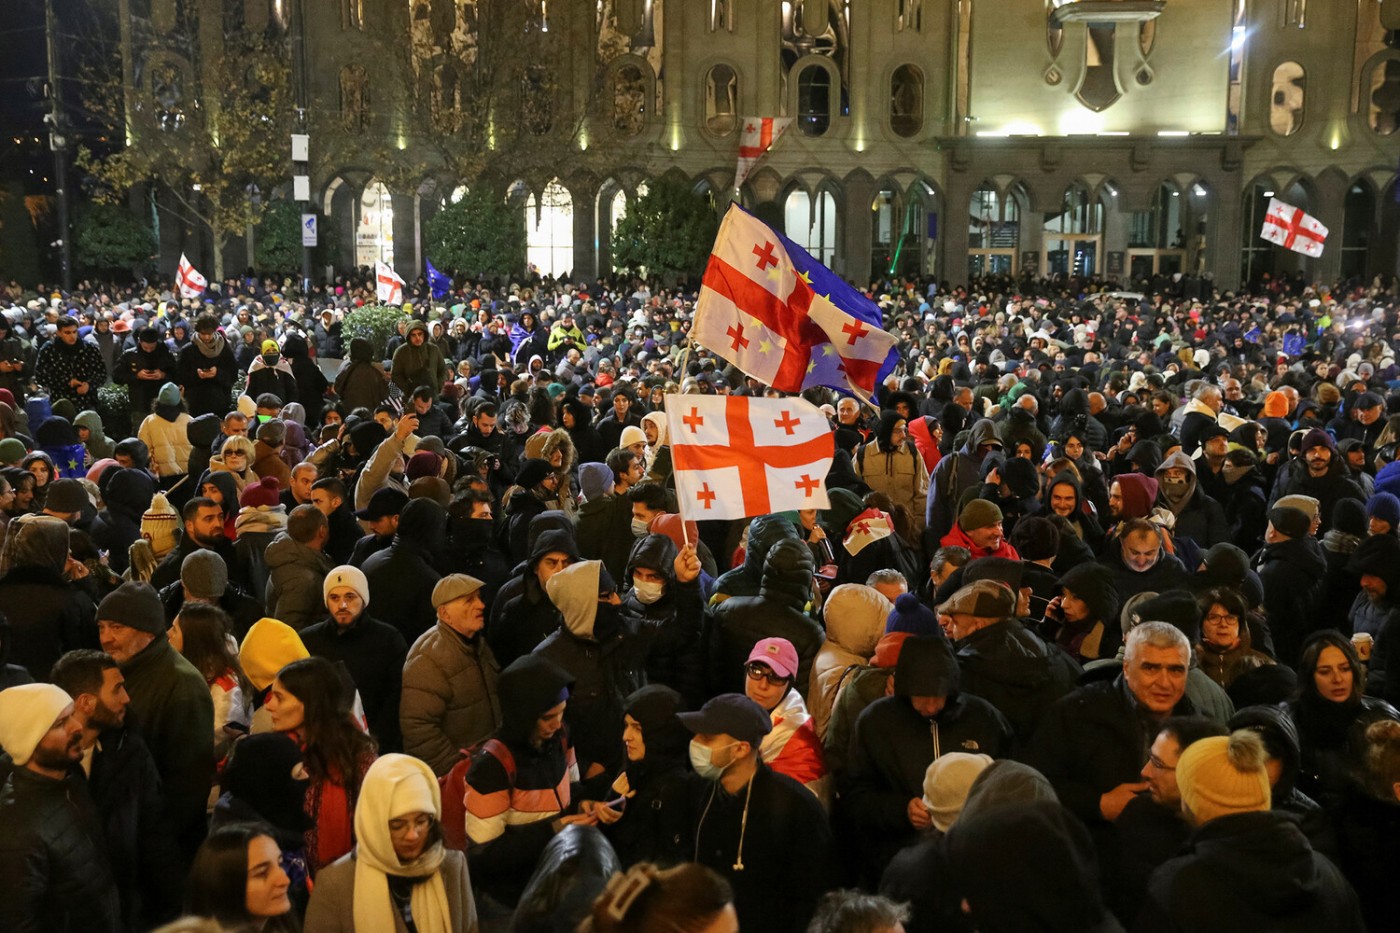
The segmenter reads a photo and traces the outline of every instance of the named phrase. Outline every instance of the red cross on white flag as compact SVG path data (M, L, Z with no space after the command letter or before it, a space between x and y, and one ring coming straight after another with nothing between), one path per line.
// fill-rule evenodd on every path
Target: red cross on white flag
M182 253L177 270L177 282L182 298L197 298L206 290L207 282L206 278L195 269L186 256Z
M404 280L395 273L393 269L382 261L376 261L376 276L377 298L382 304L401 304L403 300L403 294Z
M1287 204L1275 198L1271 198L1260 236L1264 239L1294 251L1316 258L1322 255L1324 242L1328 234L1328 228L1299 208Z
M887 513L874 509L867 509L856 516L849 524L843 539L843 545L848 554L854 556L870 544L893 535L892 520Z
M824 480L834 458L834 437L824 414L801 398L770 399L728 396L668 395L665 401L677 493L682 516L687 520L732 519L790 510L830 507Z
M735 188L740 188L758 160L779 139L792 123L792 118L769 118L750 117L743 120L736 171Z

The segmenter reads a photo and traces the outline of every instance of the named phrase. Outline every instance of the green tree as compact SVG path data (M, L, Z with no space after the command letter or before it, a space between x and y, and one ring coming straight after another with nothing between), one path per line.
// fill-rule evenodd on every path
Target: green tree
M615 227L612 243L613 263L619 270L671 278L702 274L719 226L718 219L709 198L695 193L686 184L670 179L663 179L650 184L648 191L628 205L626 214Z
M388 342L397 332L398 325L405 319L404 311L399 307L378 304L368 304L345 315L342 326L342 335L347 349L352 339L361 338L369 340L374 350L374 359L384 360L388 358L387 348Z
M76 217L75 257L84 273L106 275L119 273L127 277L148 266L157 251L156 239L149 227L130 211L119 205L98 203L85 206Z
M255 266L261 272L284 274L294 274L300 271L302 265L301 220L301 207L287 200L277 200L268 206L255 235Z
M475 276L488 275L516 275L524 270L526 255L526 238L523 214L520 208L493 196L483 187L469 192L454 204L447 205L429 220L426 231L428 256L439 269Z

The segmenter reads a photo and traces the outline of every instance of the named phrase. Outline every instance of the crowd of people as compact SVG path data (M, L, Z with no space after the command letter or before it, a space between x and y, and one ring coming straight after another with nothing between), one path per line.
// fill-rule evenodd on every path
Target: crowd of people
M186 300L150 284L0 294L0 930L654 931L1386 930L1386 885L1400 865L1400 286L1395 280L1322 287L1281 279L1237 295L1168 279L1144 296L1085 280L883 281L867 289L901 348L872 405L825 387L802 393L828 417L836 444L823 509L697 524L677 500L665 408L675 394L776 394L689 338L695 291L646 282L457 283L445 299L411 286L397 330L382 344L355 323L374 286L355 277L303 296L290 284L245 277ZM99 402L106 384L126 387L124 407Z

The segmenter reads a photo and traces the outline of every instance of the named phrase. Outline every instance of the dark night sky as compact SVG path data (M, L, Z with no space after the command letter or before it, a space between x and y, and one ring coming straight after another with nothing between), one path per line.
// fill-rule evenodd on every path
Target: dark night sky
M36 193L46 187L39 179L48 174L51 163L45 141L35 145L31 140L36 134L43 139L42 112L26 86L27 78L45 75L46 67L43 0L12 0L9 14L0 28L0 47L6 50L0 57L0 179L10 180L22 177L28 190ZM15 137L22 139L18 146L14 141Z

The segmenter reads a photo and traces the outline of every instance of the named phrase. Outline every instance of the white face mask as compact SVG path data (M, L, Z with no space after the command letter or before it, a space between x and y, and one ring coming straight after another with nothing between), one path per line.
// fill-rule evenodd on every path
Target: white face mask
M634 537L642 537L649 533L649 522L637 518L633 518L630 523L631 532Z
M664 595L664 583L658 582L643 581L633 577L634 593L638 601L645 605L655 604Z
M713 781L719 780L732 762L723 766L713 764L712 759L714 750L700 743L698 739L692 739L689 748L689 757L695 773L702 778ZM739 743L735 742L722 747L720 750L733 747Z

